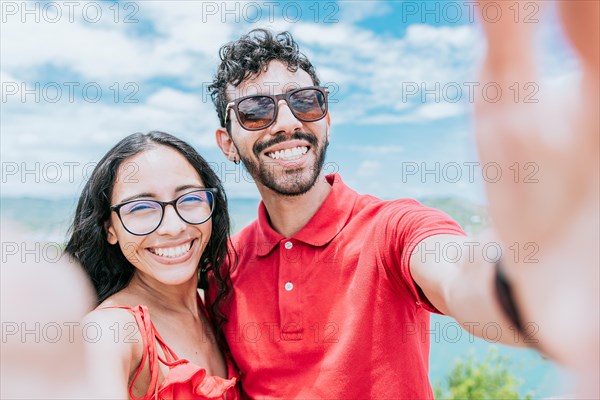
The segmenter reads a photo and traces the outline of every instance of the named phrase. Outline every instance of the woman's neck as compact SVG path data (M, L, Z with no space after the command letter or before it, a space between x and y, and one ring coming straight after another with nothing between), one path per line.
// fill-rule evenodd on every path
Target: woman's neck
M199 311L198 306L198 298L197 283L196 279L191 279L183 284L175 285L168 285L146 276L136 271L130 283L123 291L133 296L138 297L144 300L144 304L154 309L160 309L169 312L181 313L189 311L193 315L198 315Z

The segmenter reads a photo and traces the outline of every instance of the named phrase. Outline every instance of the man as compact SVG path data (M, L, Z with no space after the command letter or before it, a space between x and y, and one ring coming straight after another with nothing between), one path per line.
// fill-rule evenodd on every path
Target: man
M432 398L432 391L428 380L429 312L440 312L455 317L472 333L482 335L484 327L494 323L503 341L514 342L514 335L492 294L494 269L479 257L469 260L469 251L464 247L461 259L445 260L438 252L446 244L463 245L465 241L462 229L443 212L427 208L412 200L383 201L371 196L360 195L345 185L339 175L322 176L322 168L330 136L330 119L327 108L327 92L321 88L314 68L288 32L274 36L266 30L256 30L220 49L222 60L211 88L221 125L216 134L217 143L229 161L242 162L254 179L262 198L257 219L232 239L239 262L232 274L234 294L224 312L229 319L224 330L232 355L241 371L243 391L252 398Z

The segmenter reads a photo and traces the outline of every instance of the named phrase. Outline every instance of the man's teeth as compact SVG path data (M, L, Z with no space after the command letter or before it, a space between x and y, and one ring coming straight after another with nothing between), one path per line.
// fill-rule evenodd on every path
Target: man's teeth
M295 148L276 151L268 154L268 156L272 158L273 159L289 159L297 157L304 154L308 151L308 147L302 146L304 147L295 147Z
M149 250L155 254L162 257L166 257L173 258L178 257L186 253L191 248L192 242L175 247L165 248L150 248Z

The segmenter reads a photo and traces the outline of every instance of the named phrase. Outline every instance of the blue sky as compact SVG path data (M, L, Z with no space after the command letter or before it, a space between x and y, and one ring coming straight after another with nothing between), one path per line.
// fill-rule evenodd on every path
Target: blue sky
M386 198L434 196L460 196L483 203L482 170L478 164L472 139L472 94L490 85L477 79L477 67L486 48L475 19L484 13L477 3L441 1L306 1L227 1L78 2L70 8L66 3L2 2L1 53L2 108L1 117L2 196L70 197L78 194L94 163L121 138L136 131L163 130L190 142L214 165L231 197L259 197L247 173L227 162L216 146L213 135L218 122L206 89L217 66L219 46L256 27L291 31L315 65L323 83L331 88L332 139L325 167L327 172L338 172L356 190ZM544 25L540 37L544 79L533 87L519 81L518 88L503 88L503 95L535 98L571 81L578 70L553 23ZM551 10L520 9L517 15L503 17L533 21L554 18ZM486 17L495 18L494 9L486 9Z

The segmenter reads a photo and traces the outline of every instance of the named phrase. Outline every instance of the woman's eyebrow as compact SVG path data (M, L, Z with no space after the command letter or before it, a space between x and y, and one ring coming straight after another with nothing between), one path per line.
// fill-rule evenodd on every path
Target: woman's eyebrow
M156 196L154 193L147 192L136 194L135 195L127 197L128 198L123 199L117 203L122 203L140 198L147 197L151 197L149 198L156 197Z
M143 192L145 193L141 193L130 196L118 202L118 203L122 203L140 198L154 198L158 197L155 193L147 192ZM205 189L204 185L198 184L185 184L187 185L182 185L175 188L175 192L178 192L183 191L189 189Z
M189 189L205 189L205 186L204 186L200 184L186 184L188 185L183 185L176 187L175 191L178 192Z

